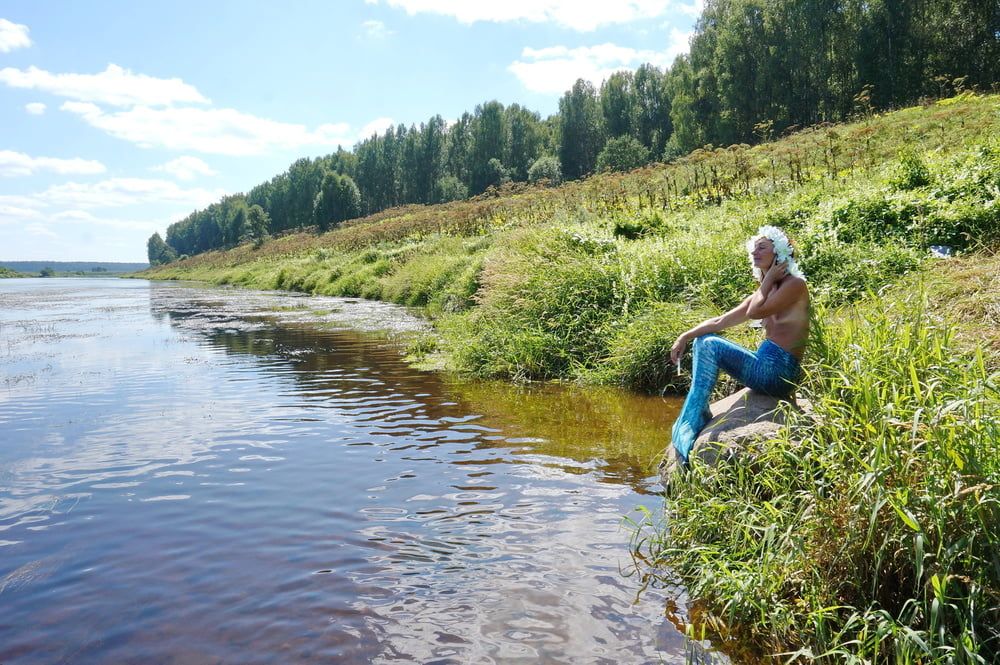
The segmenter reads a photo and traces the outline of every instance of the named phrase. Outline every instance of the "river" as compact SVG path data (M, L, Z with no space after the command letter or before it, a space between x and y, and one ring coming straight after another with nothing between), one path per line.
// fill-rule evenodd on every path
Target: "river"
M425 325L401 308L364 301L119 279L0 279L0 663L682 663L691 646L664 614L668 604L684 605L682 589L647 582L634 572L624 516L638 517L637 505L658 513L663 506L655 471L678 401L611 390L473 382L415 369L403 361L394 337Z

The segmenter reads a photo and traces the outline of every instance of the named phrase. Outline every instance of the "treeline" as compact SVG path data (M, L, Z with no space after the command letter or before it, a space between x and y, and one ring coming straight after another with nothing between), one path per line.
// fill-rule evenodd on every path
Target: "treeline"
M546 118L521 106L488 101L449 125L439 114L418 125L400 125L322 158L297 160L284 172L244 194L230 196L169 226L165 240L155 233L147 245L151 264L251 240L262 243L268 235L313 226L323 231L345 220L403 204L445 202L473 196L509 182L551 182L578 178L600 170L628 170L656 160L666 161L706 144L755 143L793 129L911 103L925 96L941 96L968 88L992 88L1000 77L1000 1L981 0L708 0L696 27L689 54L678 57L667 71L648 64L612 75L597 88L581 79L560 99L558 113Z

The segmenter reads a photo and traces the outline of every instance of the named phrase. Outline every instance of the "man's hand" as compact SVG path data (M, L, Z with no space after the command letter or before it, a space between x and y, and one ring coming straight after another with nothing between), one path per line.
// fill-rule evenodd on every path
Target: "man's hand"
M772 284L777 283L787 275L787 271L788 265L787 261L775 261L768 270L764 277L764 281L768 281Z
M670 354L671 362L679 366L681 358L682 357L688 341L688 338L686 333L680 335L672 346Z

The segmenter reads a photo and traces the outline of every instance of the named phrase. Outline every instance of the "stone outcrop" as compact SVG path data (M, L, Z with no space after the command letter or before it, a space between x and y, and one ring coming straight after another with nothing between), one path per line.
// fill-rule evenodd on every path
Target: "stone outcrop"
M713 465L722 460L728 461L737 458L742 450L752 441L772 437L786 422L786 409L780 407L783 402L791 404L793 408L800 410L809 405L777 399L746 388L714 403L710 407L713 417L699 435L694 444L689 460L692 465L701 464ZM669 477L683 467L672 445L668 449L660 468L665 488L669 483Z

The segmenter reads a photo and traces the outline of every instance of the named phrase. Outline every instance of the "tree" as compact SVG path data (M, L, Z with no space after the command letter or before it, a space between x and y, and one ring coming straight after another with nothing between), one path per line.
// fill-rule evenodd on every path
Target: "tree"
M303 158L294 162L288 169L288 184L287 203L290 228L303 228L313 223L313 206L316 195L320 188L324 173L319 160Z
M247 225L250 239L254 241L256 247L260 247L266 240L269 236L268 230L270 221L267 212L259 205L254 204L248 209L247 216Z
M670 112L673 130L663 156L668 162L670 158L689 152L704 143L697 116L695 94L695 84L694 75L687 56L681 56L675 62L669 73L667 84L671 96L672 104Z
M469 168L472 140L472 125L473 117L467 111L449 128L446 142L445 171L455 177L468 187L470 181Z
M338 175L332 172L326 172L322 178L320 188L314 198L312 220L321 232L328 230L334 222L336 214L335 206L336 198L336 191Z
M593 171L598 151L603 144L601 114L595 90L592 84L582 79L578 79L570 91L566 92L559 102L559 112L561 117L559 157L564 177L571 179L578 178Z
M45 266L47 267L42 268L39 274L40 277L48 278L54 276L55 272L51 267Z
M509 183L511 181L510 170L505 167L499 159L495 158L491 158L488 162L487 166L488 178L488 187L499 186Z
M415 178L417 186L417 196L416 201L430 203L435 201L435 184L444 171L444 163L446 139L446 123L440 115L434 115L426 124L421 126L420 135L420 157L417 165L418 171Z
M633 134L633 125L636 119L637 109L635 92L633 86L634 73L627 71L620 71L612 74L602 83L600 91L600 101L604 124L608 137L615 137Z
M540 154L543 142L543 129L539 115L524 108L516 103L506 109L506 123L508 128L509 142L509 156L508 161L510 178L516 181L525 181L528 177L528 171L531 165Z
M337 223L360 216L361 212L361 198L359 189L354 181L350 176L343 174L339 174L337 178L334 193L334 208L335 212L334 219Z
M529 181L534 184L545 182L551 186L558 185L562 179L561 169L559 159L553 155L543 155L536 160L531 166L528 172Z
M634 101L634 129L632 133L640 143L650 149L652 155L660 155L673 131L671 116L671 101L667 83L667 76L652 64L643 64L637 70L633 78Z
M354 180L347 175L328 172L323 177L320 189L314 200L314 222L321 231L325 231L345 220L354 218L359 216L361 212L361 197L360 192Z
M501 173L490 161L496 159L502 166L505 162L508 140L503 105L496 101L491 101L476 108L472 129L472 144L470 166L471 175L470 190L473 194L482 193L488 186L500 184L497 179Z
M458 178L453 175L445 175L438 179L435 185L435 202L442 203L458 200L462 200L468 197L468 188Z
M156 232L147 240L147 254L148 260L151 266L161 265L172 261L177 258L176 252L166 244L158 232Z
M597 158L597 170L602 172L613 171L620 172L629 171L644 165L649 161L650 151L632 136L620 136L609 139Z

